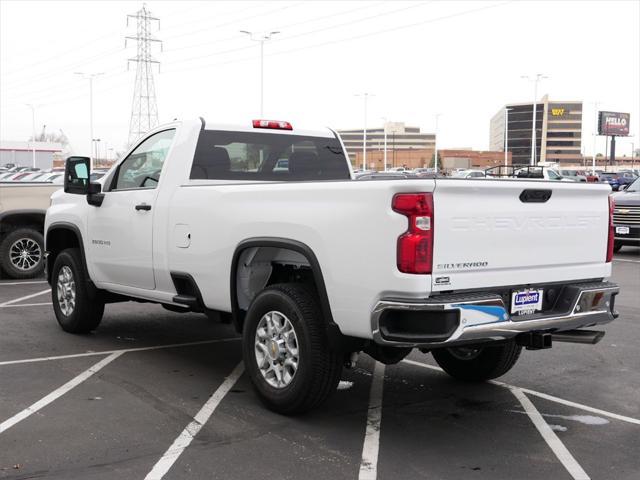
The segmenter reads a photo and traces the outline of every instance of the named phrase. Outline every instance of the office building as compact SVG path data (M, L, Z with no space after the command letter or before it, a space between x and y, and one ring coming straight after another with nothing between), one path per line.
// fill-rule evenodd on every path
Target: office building
M420 128L407 126L402 122L386 122L382 128L367 128L367 152L372 151L384 151L384 144L385 128L387 135L387 160L388 166L392 166L392 158L393 152L396 152L396 158L399 151L403 151L415 149L435 149L435 134L421 133ZM363 152L363 129L357 130L339 130L338 132L342 139L350 159L353 165L361 168L361 164L356 164L356 155ZM374 161L375 165L368 165L368 168L384 169ZM369 164L369 158L366 162Z
M582 124L582 101L551 101L546 94L536 106L536 163L578 164L582 161L581 148ZM512 154L513 164L529 164L531 157L533 104L529 102L509 104L501 108L492 118L490 124L490 150L504 152L505 140L505 109L508 109L508 151Z

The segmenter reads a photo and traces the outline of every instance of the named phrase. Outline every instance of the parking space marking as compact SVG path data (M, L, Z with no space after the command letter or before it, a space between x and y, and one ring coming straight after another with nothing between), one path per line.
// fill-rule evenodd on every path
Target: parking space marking
M0 366L50 361L82 357L93 356L108 355L118 353L138 352L143 351L192 346L240 340L240 337L229 337L231 338L216 339L173 344L160 345L145 347L138 347L126 349L122 349L103 351L88 352L73 354L54 356L4 361L0 362Z
M384 383L384 377L385 365L376 361L373 373L369 401L367 421L358 480L375 480L377 477L377 469L381 423L382 411L382 402Z
M24 285L37 284L48 283L45 281L26 281L22 282L0 282L0 286L5 285Z
M583 410L598 414L629 423L640 425L640 419L626 416L603 410L560 398L555 396L533 390L523 387L519 387L495 380L490 380L489 383L509 389L517 388L528 394L532 395L557 403ZM431 365L411 360L405 359L401 362L429 369L443 373L444 372L441 368Z
M244 371L244 366L241 361L231 373L211 396L198 412L193 419L180 434L169 448L146 476L144 480L161 480L170 469L179 457L190 444L199 431L204 426L218 406L240 377Z
M614 261L619 262L636 263L640 263L640 260L636 260L624 259L614 258Z
M0 303L0 307L4 307L18 302L32 298L45 294L50 293L51 289L47 289L36 293L24 296L13 300L7 301L3 303Z
M41 306L45 306L52 305L52 302L47 302L43 303L34 303L26 304L12 305L14 304L8 305L0 305L0 308L13 308L28 307Z
M532 403L520 388L510 388L510 390L520 403L534 425L553 452L571 476L576 480L590 480L590 478L571 454Z
M126 352L116 352L111 354L60 387L20 412L1 423L0 424L0 434L45 407L89 378Z

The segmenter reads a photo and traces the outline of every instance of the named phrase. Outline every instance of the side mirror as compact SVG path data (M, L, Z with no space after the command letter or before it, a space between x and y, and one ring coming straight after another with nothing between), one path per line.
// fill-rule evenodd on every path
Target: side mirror
M86 157L73 156L66 159L65 166L64 189L65 193L85 195L89 193L90 175L90 158Z

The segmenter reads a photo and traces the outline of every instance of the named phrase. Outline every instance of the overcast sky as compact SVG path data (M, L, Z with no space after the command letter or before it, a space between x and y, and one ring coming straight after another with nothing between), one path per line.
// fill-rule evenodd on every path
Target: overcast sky
M435 114L439 112L438 147L488 148L490 118L506 103L533 100L533 85L519 77L543 72L548 78L539 85L539 98L547 92L552 100L584 100L583 149L588 155L593 151L594 101L604 110L630 112L633 139L619 139L617 152L630 154L632 141L640 147L640 0L623 1L512 1L354 2L340 1L234 2L147 1L147 8L162 21L153 34L163 41L164 52L155 47L155 58L161 62L160 73L154 72L160 121L202 116L210 122L245 123L259 116L259 46L238 31L281 31L265 47L265 117L291 121L295 127L362 128L364 115L362 99L353 95L364 91L376 95L369 100L368 126L382 126L382 117L420 127L425 132L435 131ZM0 140L27 140L31 133L31 111L26 103L36 104L36 128L67 133L75 154L89 154L89 84L73 72L105 73L94 84L94 137L121 151L128 137L136 65L127 72L127 59L136 56L134 41L125 48L124 36L135 34L133 21L126 27L126 15L141 9L142 1L22 1L0 0ZM597 152L604 152L604 138L599 138Z

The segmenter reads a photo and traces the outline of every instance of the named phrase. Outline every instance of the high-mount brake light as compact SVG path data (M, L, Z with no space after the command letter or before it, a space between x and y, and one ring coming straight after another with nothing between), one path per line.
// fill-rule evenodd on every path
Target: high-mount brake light
M606 256L606 263L612 262L613 258L614 248L614 230L613 215L615 207L615 201L613 197L609 195L609 218L608 223L609 227L608 232L608 240Z
M433 197L431 193L408 193L406 194L396 194L393 199L392 207L395 212L405 215L408 219L408 230L399 237L397 243L397 267L402 273L419 274L430 274L432 270L434 229L434 216Z
M268 120L253 120L253 127L256 128L274 129L285 130L293 130L292 125L288 122L284 121Z

